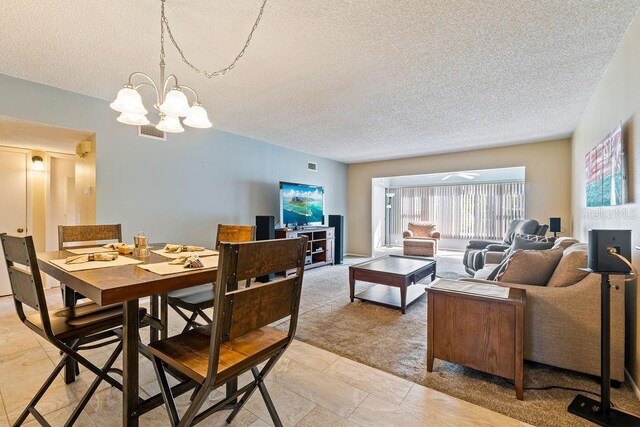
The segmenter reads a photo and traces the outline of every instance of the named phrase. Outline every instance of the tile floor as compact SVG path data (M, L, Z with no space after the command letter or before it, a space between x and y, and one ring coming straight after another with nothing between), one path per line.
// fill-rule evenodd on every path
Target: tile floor
M419 426L484 425L498 426L524 425L518 421L339 356L295 340L265 382L285 426ZM21 324L15 313L12 298L0 298L0 427L11 425L60 358L56 349ZM93 379L84 368L76 383L66 387L62 378L58 378L37 407L52 425L62 425ZM121 419L121 393L103 383L75 425L82 426L118 426ZM259 427L273 425L259 393L255 393L231 425ZM146 359L141 359L141 396L147 397L159 391L151 365ZM142 416L140 424L158 427L169 425L164 406ZM104 363L111 349L103 348L84 352L87 358L98 364ZM59 289L47 291L50 308L62 306ZM202 425L223 426L227 415L226 411L207 419ZM183 324L175 315L170 317L172 333L179 331ZM188 394L178 398L179 410L184 411L188 403ZM223 393L216 390L209 399L214 402ZM27 426L37 425L37 421L30 417ZM143 339L149 334L143 331Z

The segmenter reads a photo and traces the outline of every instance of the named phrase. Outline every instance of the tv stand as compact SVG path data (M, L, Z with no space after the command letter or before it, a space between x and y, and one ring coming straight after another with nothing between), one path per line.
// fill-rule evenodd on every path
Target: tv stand
M297 238L303 236L308 236L308 243L305 260L305 270L334 264L334 253L335 231L334 227L310 226L309 227L295 230L291 229L275 229L275 235L276 239L289 238ZM295 269L286 272L287 275L295 273Z

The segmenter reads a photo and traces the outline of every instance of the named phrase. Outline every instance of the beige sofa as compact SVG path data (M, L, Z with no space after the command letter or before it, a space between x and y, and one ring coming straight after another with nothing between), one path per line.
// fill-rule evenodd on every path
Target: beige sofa
M592 273L570 286L560 287L525 285L514 283L505 283L474 278L460 280L494 284L525 289L527 293L527 304L525 310L524 353L525 359L575 371L600 376L600 310L601 280L599 275ZM611 379L624 382L625 297L624 276L611 276ZM585 251L584 257L586 266L586 245L573 247L572 251ZM564 250L563 257L567 255L569 247Z

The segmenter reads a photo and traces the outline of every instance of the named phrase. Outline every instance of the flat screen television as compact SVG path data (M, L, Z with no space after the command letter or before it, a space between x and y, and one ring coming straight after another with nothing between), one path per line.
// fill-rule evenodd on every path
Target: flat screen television
M323 225L324 221L324 190L322 186L311 185L285 182L280 182L280 222L283 227L288 226Z

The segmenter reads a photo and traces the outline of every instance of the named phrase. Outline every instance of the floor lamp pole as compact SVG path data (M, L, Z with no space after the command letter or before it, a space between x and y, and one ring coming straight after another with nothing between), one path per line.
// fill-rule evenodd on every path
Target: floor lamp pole
M601 395L600 402L580 394L576 396L568 408L569 412L579 416L599 425L604 426L616 427L621 426L640 426L640 418L622 411L611 408L610 391L610 290L611 286L609 273L601 273Z

